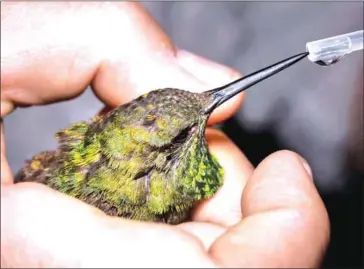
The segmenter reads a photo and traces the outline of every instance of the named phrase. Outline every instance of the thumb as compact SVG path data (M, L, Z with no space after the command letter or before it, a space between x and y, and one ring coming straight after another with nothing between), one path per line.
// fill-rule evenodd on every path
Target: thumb
M320 197L315 187L311 176L306 162L298 155L288 151L280 151L266 158L257 168L245 187L242 200L243 220L218 239L211 247L210 252L219 264L229 267L236 266L245 268L258 267L262 268L273 267L285 267L289 268L298 267L302 268L315 267L320 263L327 245L329 236L329 223L327 213Z

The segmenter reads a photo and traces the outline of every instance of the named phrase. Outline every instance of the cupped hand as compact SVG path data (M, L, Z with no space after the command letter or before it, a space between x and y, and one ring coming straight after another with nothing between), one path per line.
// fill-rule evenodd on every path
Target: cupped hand
M1 267L207 267L314 267L319 265L327 245L329 234L329 225L326 211L314 185L308 164L299 156L292 152L282 151L269 156L255 169L235 145L219 131L207 129L207 138L211 151L215 153L225 170L225 183L214 197L197 205L190 222L175 226L134 221L107 216L99 210L80 201L35 183L13 184L13 179L5 157L5 143L2 131L1 139ZM173 87L196 91L202 91L228 83L239 76L237 72L177 48L144 9L136 3L2 3L1 14L1 116L6 116L18 106L39 105L77 97L90 83L96 95L110 108L131 100L141 94L156 88ZM243 93L216 109L208 123L217 123L232 115L243 101Z

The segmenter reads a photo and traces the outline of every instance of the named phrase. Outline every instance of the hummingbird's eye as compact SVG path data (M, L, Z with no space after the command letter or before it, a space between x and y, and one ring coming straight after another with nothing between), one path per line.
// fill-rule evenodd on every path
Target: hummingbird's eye
M151 170L152 169L148 169L146 170L142 170L140 171L136 174L135 174L133 178L134 178L134 180L145 178L147 176L148 176Z
M173 139L173 143L184 143L189 136L191 132L191 129L192 128L188 127L184 129Z

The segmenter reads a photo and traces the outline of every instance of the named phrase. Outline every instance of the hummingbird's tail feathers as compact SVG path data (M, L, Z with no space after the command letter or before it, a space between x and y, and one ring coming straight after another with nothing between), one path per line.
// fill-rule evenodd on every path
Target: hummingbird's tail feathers
M14 183L27 182L35 182L45 184L48 177L48 172L50 168L56 161L56 151L44 151L34 156L31 160L27 160L25 166L15 175L14 179Z

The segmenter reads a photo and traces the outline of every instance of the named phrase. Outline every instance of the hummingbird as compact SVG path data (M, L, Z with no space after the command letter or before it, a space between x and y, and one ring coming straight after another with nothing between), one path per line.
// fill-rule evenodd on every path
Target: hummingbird
M60 192L71 196L98 208L108 215L142 221L160 222L175 225L189 220L192 209L198 201L212 197L224 183L224 171L217 159L209 150L205 137L205 131L208 118L215 109L234 96L261 81L279 72L306 57L309 53L301 53L291 57L220 87L200 93L195 93L185 90L173 88L166 88L154 90L114 109L104 115L96 116L91 120L74 123L68 128L58 131L55 136L58 141L57 150L41 152L26 162L15 178L15 183L28 182L36 182L44 184Z

